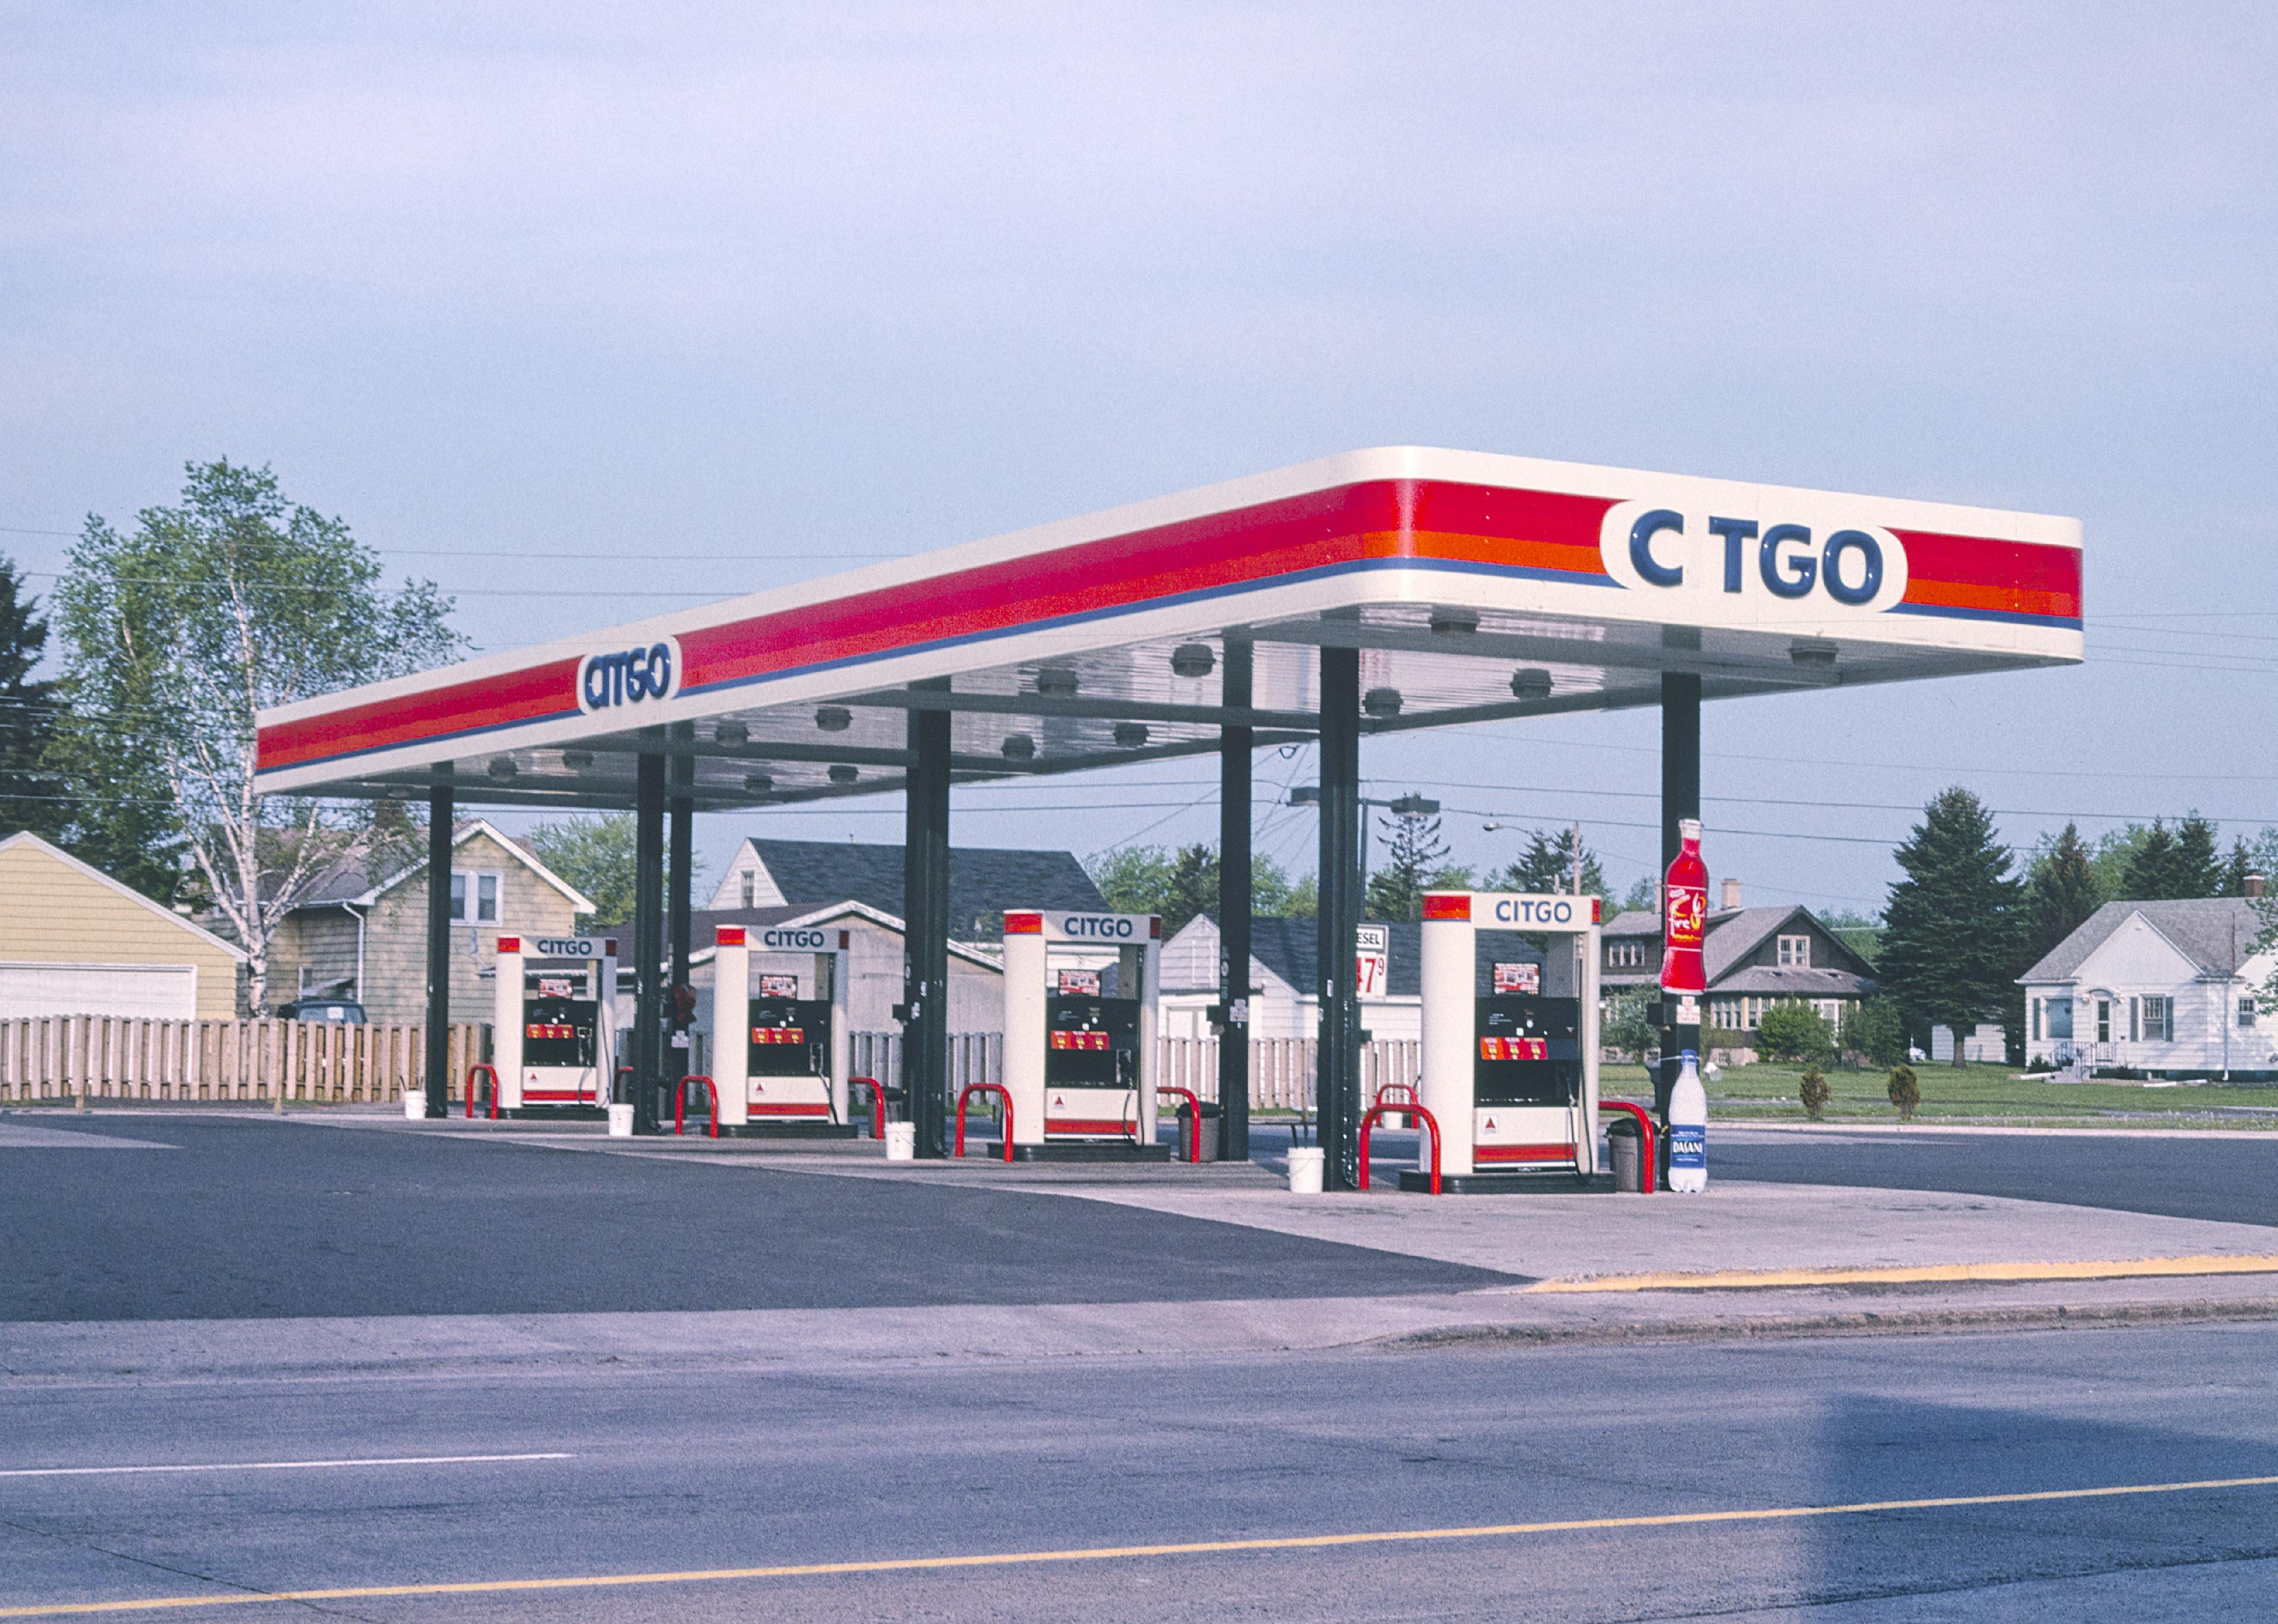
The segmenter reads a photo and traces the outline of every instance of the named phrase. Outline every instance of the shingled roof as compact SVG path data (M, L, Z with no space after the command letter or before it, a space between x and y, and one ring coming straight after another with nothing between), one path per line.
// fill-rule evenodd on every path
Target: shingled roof
M1009 909L1041 908L1106 912L1107 904L1076 858L1067 851L955 847L949 854L949 915L952 937L975 941L1001 936L1003 913ZM899 919L905 905L903 845L753 839L746 840L787 904L811 906L852 900Z
M2131 917L2138 915L2190 961L2202 975L2230 976L2252 953L2267 925L2256 902L2239 897L2150 901L2113 901L2102 906L2046 955L2018 978L2021 983L2063 982L2072 978L2091 954L2110 938Z

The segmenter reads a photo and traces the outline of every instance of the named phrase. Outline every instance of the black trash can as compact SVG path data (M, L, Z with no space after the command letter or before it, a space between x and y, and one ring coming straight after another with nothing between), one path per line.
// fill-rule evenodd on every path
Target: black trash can
M1608 1127L1607 1133L1615 1187L1617 1192L1643 1193L1645 1190L1643 1146L1640 1128L1635 1121L1625 1115L1615 1119Z
M1200 1103L1200 1131L1196 1135L1193 1125L1194 1108L1182 1101L1177 1107L1178 1140L1174 1153L1184 1159L1190 1145L1196 1145L1196 1161L1214 1162L1220 1159L1221 1107L1217 1102L1204 1101Z

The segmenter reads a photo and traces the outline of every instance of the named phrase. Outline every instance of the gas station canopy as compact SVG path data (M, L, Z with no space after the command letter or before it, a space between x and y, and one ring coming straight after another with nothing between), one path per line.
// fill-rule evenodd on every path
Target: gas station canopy
M1361 451L281 707L259 717L259 790L340 796L414 797L447 781L461 803L630 808L641 754L694 758L694 785L672 791L710 810L900 790L912 710L952 711L951 770L957 779L1048 774L1219 750L1221 727L1250 727L1259 747L1312 736L1319 723L1319 649L1359 649L1365 733L1659 703L1663 673L1697 674L1704 699L2077 663L2083 657L2081 526L2068 518L1438 449L1400 448ZM1252 647L1252 704L1229 709L1219 686L1229 640Z

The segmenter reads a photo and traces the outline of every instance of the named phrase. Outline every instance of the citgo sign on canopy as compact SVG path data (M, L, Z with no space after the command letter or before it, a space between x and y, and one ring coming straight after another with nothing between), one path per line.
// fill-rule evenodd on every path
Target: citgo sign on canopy
M650 701L670 699L680 691L683 662L677 640L667 636L646 645L617 651L585 655L579 662L575 680L579 709L587 714Z
M1905 599L1908 580L1907 548L1897 533L1866 521L1854 505L1807 493L1779 493L1783 504L1761 515L1735 513L1719 506L1678 507L1655 502L1624 502L1610 507L1601 525L1601 552L1608 574L1625 586L1701 605L1692 615L1705 624L1792 616L1803 608L1820 617L1886 611Z

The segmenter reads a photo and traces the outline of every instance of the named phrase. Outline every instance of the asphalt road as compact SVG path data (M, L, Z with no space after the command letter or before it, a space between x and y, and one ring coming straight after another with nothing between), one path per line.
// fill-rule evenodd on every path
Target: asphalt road
M2074 1134L1999 1135L1798 1133L1717 1134L1712 1126L1712 1175L1739 1179L1938 1191L2057 1202L2178 1217L2278 1225L2278 1134L2244 1132L2221 1138Z
M201 1465L192 1472L0 1476L0 1607L328 1588L530 1582L1253 1539L1271 1541L1578 1519L1632 1519L2194 1482L2278 1475L2278 1327L2236 1326L1947 1338L1349 1354L1153 1364L1081 1361L627 1376L589 1368L512 1378L499 1374L0 1387L0 1470ZM310 1609L358 1619L1104 1618L1139 1621L1243 1617L1611 1620L1699 1615L1854 1620L2266 1617L2278 1572L2278 1483L2112 1496L1213 1552L1142 1552L1105 1559L324 1599ZM258 1469L247 1463L528 1453L572 1458ZM186 1615L216 1620L296 1615L301 1607L227 1605Z
M744 1166L543 1149L478 1135L462 1138L252 1119L40 1112L0 1114L0 1124L131 1138L175 1148L105 1151L0 1146L0 1321L204 1319L1106 1302L1420 1293L1509 1282L1510 1275L1063 1196L758 1171Z

